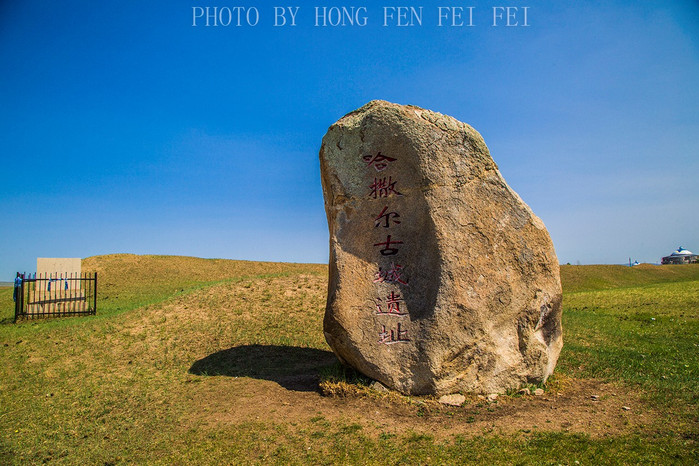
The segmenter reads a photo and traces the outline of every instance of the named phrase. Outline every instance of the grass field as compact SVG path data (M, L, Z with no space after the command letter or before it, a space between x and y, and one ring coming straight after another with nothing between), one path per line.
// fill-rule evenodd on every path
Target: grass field
M361 377L341 369L323 339L322 324L327 278L325 265L266 263L159 256L110 255L84 259L82 269L100 273L97 316L13 322L12 288L0 288L0 464L240 464L699 464L699 266L562 266L564 289L564 351L543 396L501 395L493 404L471 396L462 408L444 407L428 397L406 397L372 391ZM338 382L339 390L320 394L319 385Z

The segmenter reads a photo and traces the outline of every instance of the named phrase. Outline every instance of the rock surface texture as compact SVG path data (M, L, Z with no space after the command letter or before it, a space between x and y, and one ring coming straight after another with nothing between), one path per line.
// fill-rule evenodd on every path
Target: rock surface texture
M562 347L561 290L557 258L545 225L504 181L480 134L471 127L447 116L416 107L373 101L332 124L323 140L320 152L321 173L330 235L330 276L324 330L327 341L342 362L404 394L501 393L528 383L543 383L552 372Z

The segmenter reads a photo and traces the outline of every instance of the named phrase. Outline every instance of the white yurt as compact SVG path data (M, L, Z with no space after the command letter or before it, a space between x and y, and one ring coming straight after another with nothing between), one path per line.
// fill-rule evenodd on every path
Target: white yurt
M661 261L662 264L680 264L695 263L699 262L699 255L695 254L681 246L676 250L671 255L663 257Z

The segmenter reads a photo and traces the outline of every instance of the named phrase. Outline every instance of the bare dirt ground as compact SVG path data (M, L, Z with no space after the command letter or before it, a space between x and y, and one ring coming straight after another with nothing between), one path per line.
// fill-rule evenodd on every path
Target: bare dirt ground
M437 439L445 439L455 435L472 436L486 432L507 434L516 432L555 431L584 433L595 438L634 432L657 418L658 414L647 410L634 393L619 386L594 380L570 380L558 391L549 390L543 396L501 396L493 403L473 397L460 408L442 405L431 399L379 394L375 396L357 395L342 397L324 396L319 392L317 377L298 375L279 382L243 377L212 377L212 381L193 394L193 404L206 407L205 413L197 412L197 418L214 428L230 423L237 424L246 421L271 421L276 423L303 422L321 418L329 421L361 425L364 432L400 434L409 431L431 435Z

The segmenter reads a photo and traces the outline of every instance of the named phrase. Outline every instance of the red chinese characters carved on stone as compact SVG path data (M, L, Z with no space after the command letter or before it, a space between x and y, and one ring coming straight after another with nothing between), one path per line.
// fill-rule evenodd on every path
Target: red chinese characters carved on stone
M379 270L375 274L374 283L398 283L408 285L406 281L402 278L403 270L403 266L395 264L392 264L388 270L385 270L379 266Z
M386 156L378 152L375 156L367 155L363 156L363 160L367 163L367 167L373 166L377 171L381 171L388 167L388 163L395 161L397 159L390 157Z
M401 224L401 220L395 220L401 216L395 212L387 212L389 206L385 206L379 215L374 219L375 223L375 228L381 226L385 228L390 227L391 222L395 224Z
M374 244L374 246L384 246L384 248L380 250L381 254L385 256L388 255L394 255L399 252L398 248L390 246L404 243L401 241L391 240L391 235L387 235L387 241Z
M401 296L393 291L388 295L386 297L386 306L385 310L382 306L383 302L379 299L376 300L377 314L386 315L390 315L401 316L409 314L405 311L401 311L400 304L403 300Z
M391 176L387 177L379 178L374 178L374 182L369 186L370 190L371 190L369 196L375 199L388 197L390 194L401 195L403 193L398 192L395 186L398 181L393 181Z
M401 329L401 323L398 323L396 329L387 330L385 325L382 325L382 329L379 335L379 343L388 345L402 342L406 342L410 341L407 334L407 330Z

